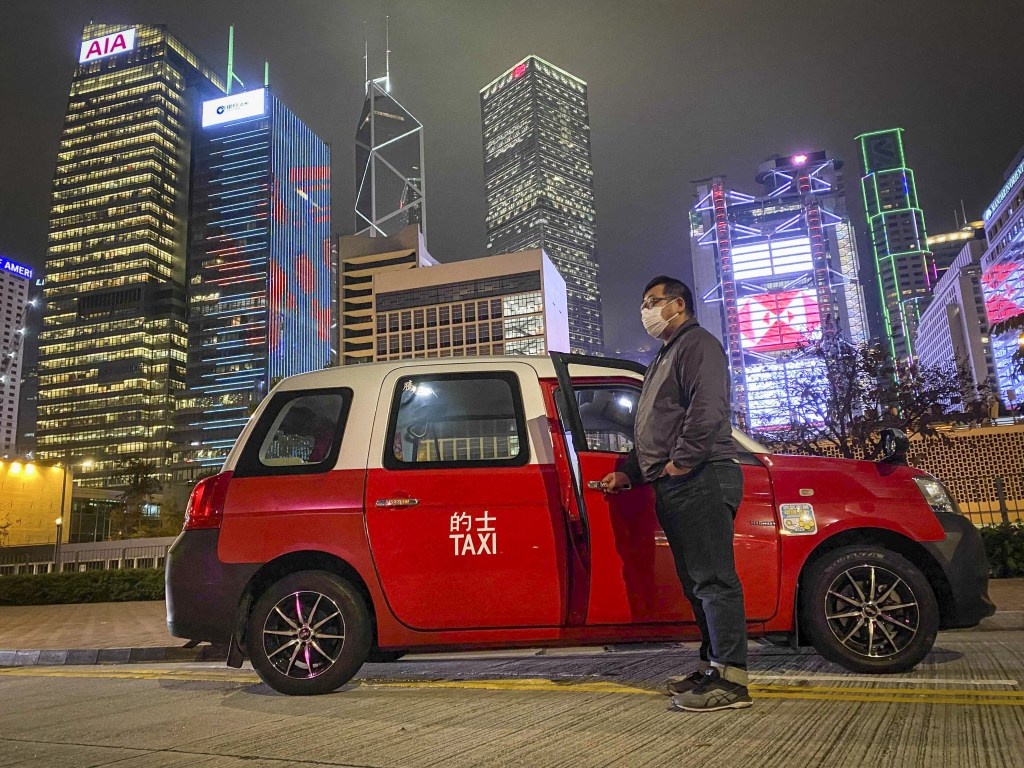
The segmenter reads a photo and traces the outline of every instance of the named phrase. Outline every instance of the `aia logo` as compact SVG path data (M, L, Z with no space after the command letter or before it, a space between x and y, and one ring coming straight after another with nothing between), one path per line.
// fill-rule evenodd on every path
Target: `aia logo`
M81 44L80 63L84 63L127 51L134 50L136 38L136 28L110 34L103 37L85 41Z

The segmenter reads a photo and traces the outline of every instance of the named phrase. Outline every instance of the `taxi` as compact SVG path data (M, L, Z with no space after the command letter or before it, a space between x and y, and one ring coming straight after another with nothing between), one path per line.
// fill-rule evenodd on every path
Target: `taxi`
M365 661L387 661L408 652L683 640L700 636L646 485L611 496L602 491L599 480L622 464L633 443L634 413L645 369L631 362L554 353L549 357L448 358L359 365L294 376L279 383L251 417L220 472L197 483L190 499L183 531L168 552L166 573L168 627L174 637L228 644L228 665L240 666L247 657L268 686L288 694L322 694L350 681ZM733 432L746 483L733 538L738 571L743 584L750 636L812 646L826 658L857 672L882 673L910 670L929 652L940 629L972 626L995 611L987 593L987 563L981 537L937 479L906 464L906 438L892 432L882 462L776 455L739 431Z

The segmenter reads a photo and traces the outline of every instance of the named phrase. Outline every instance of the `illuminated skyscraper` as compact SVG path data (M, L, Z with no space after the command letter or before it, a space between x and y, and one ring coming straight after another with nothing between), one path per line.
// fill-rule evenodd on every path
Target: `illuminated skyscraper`
M928 249L924 215L919 206L914 173L906 164L902 141L903 128L898 128L859 135L863 166L862 189L876 268L889 351L896 358L914 357L914 346L919 319L930 298L935 278L932 256Z
M487 212L488 255L493 255L542 248L558 268L567 285L570 338L573 352L603 353L603 331L596 251L596 232L587 83L532 54L482 88L481 96Z
M407 224L416 223L426 235L426 192L424 172L423 126L392 94L389 74L366 82L366 97L356 133L356 235L383 236L397 235Z
M32 272L30 268L0 255L0 458L13 453L17 442L17 430L21 382L25 352L26 316Z
M175 437L182 449L175 464L175 481L192 481L200 473L221 465L252 411L278 378L325 368L331 363L332 255L330 237L330 148L272 94L267 87L214 99L203 104L202 125L195 138L190 243L188 255L188 345L187 390L176 418L179 430Z
M722 341L729 358L733 406L742 425L755 429L786 425L799 416L788 403L797 383L817 376L818 362L808 347L827 333L854 343L866 341L868 334L855 240L846 209L841 162L821 151L771 159L760 165L757 180L765 186L759 197L727 188L722 176L698 184L698 201L691 211L691 250L694 271L696 314L699 322Z
M85 485L122 484L124 462L137 458L161 467L169 455L174 394L185 385L185 273L191 142L201 100L223 93L223 82L163 26L90 24L84 28L78 65L74 73L53 186L46 269L44 328L40 337L38 455L42 458L86 459L92 463L76 468L77 479Z

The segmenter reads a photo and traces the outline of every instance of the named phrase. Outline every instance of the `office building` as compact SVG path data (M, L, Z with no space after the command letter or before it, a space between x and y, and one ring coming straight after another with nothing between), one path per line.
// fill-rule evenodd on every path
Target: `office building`
M914 343L920 314L930 299L935 270L928 247L924 215L919 205L914 172L907 167L903 146L903 128L897 128L862 134L856 138L860 143L863 175L861 180L869 232L880 291L885 335L889 351L894 358L909 359L915 355Z
M0 457L14 455L18 441L19 410L22 378L26 351L27 315L29 304L29 293L33 271L28 267L0 255Z
M374 275L374 360L379 361L418 358L456 357L494 355L544 355L551 351L569 351L570 335L566 305L566 283L552 263L540 249L434 266L428 269L397 270Z
M800 417L789 400L801 381L819 374L820 364L809 348L827 332L855 343L866 341L868 332L855 240L846 207L841 162L823 150L773 158L760 165L755 181L763 185L763 193L754 195L729 188L721 175L698 183L698 201L690 211L696 314L699 321L723 342L729 360L733 405L739 423L751 429L783 426Z
M988 248L982 259L982 281L998 384L1003 399L1012 404L1020 404L1024 390L1024 376L1021 371L1024 354L1024 148L1006 173L1004 184L985 212L984 217Z
M570 336L574 352L603 354L604 346L598 260L596 253L596 231L587 82L531 54L481 89L486 198L487 254L494 255L539 248L548 254L565 280L567 285Z
M121 485L128 481L123 465L134 458L162 468L170 456L174 395L185 386L186 333L185 318L185 279L191 143L201 100L223 93L223 81L163 26L88 24L84 30L61 139L53 187L46 270L44 329L40 335L38 457L91 462L76 479L88 486Z
M186 391L180 402L175 439L187 471L175 470L175 480L187 481L222 464L245 422L276 380L295 374L322 369L331 364L332 244L330 230L330 149L266 87L206 101L202 109L202 125L194 140L190 246L188 252L188 337Z
M970 241L979 240L982 244L982 251L984 251L985 235L984 221L973 221L966 224L958 230L946 233L929 235L927 239L928 250L932 255L933 277L933 285L937 285L954 261L960 256L964 246Z
M343 236L339 238L338 253L340 280L339 292L341 316L339 324L340 332L340 364L345 365L374 361L374 275L437 265L427 250L423 235L417 224L411 222L394 236L389 237L362 235Z
M356 132L356 234L374 237L395 235L410 224L416 224L426 236L426 191L424 167L423 125L391 94L389 70L387 76L366 81L366 96Z
M981 281L981 258L985 250L984 240L970 239L965 241L959 256L951 262L933 290L933 297L921 316L918 328L917 359L922 366L949 366L958 361L966 367L976 388L985 384L994 385L996 376Z
M44 300L43 295L44 282L39 276L32 278L28 293L28 304L25 310L23 345L23 353L21 357L21 378L17 424L15 456L33 460L36 454L36 429L38 405L38 347L39 335L42 329Z

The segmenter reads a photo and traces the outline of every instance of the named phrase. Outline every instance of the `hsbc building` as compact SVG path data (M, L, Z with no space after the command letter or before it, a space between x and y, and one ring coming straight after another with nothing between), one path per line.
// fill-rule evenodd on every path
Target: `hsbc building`
M689 211L697 319L721 340L729 356L733 406L743 427L757 430L785 426L795 418L804 418L788 395L818 373L819 362L808 350L828 331L856 344L867 340L868 332L855 240L845 203L840 161L820 151L773 158L760 165L756 178L762 189L755 194L732 189L720 175L698 183L697 203Z

